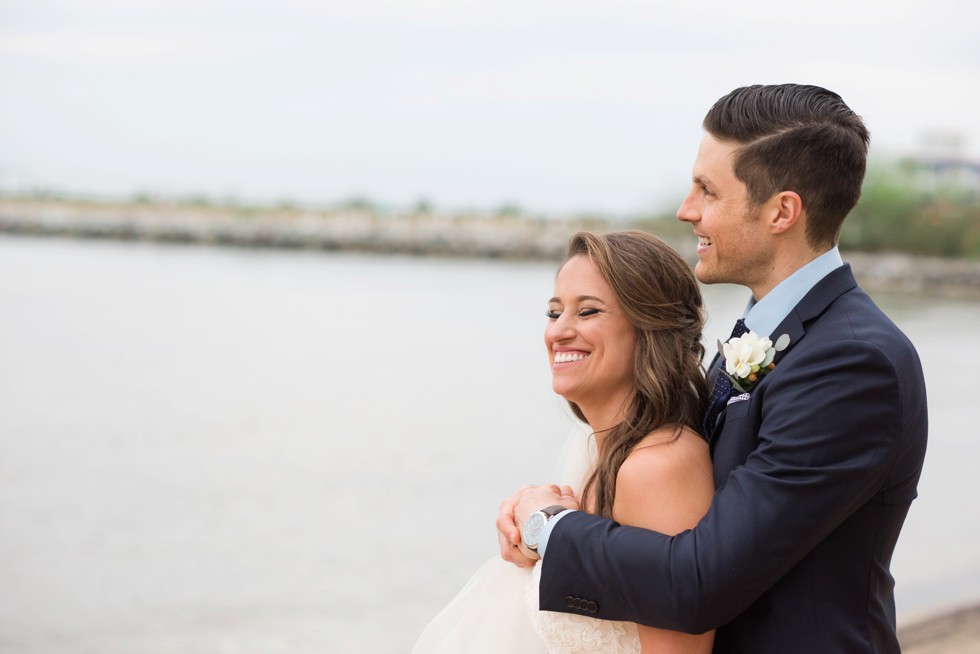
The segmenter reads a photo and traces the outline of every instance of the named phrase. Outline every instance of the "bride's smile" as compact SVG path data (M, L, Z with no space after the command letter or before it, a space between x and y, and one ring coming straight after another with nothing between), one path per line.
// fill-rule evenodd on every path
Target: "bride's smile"
M555 367L564 364L579 362L589 356L589 352L573 351L565 351L559 348L555 350L554 363Z

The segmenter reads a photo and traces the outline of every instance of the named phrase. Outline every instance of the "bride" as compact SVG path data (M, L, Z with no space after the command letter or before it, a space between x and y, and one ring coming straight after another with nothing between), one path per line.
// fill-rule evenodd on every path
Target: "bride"
M672 535L693 527L708 510L713 492L712 469L707 444L697 432L708 396L701 363L702 300L697 282L687 263L661 240L645 232L633 231L599 235L583 232L573 236L556 278L554 296L548 301L545 341L553 377L553 390L567 400L574 414L591 428L592 457L587 457L584 438L570 467L578 463L585 471L578 499L569 497L569 505L626 523ZM609 654L686 653L697 654L711 652L714 632L695 635L627 623L602 621L591 617L537 610L541 561L524 570L495 558L483 566L454 600L424 629L413 654L494 652L567 654L598 652ZM533 560L537 555L522 544L513 544Z

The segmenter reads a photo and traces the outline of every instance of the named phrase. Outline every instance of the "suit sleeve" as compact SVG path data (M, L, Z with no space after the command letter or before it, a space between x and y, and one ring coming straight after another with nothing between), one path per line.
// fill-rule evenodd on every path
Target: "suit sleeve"
M695 528L672 537L643 529L628 527L582 512L570 515L554 528L542 569L541 609L566 612L573 597L591 598L599 605L595 617L628 621L697 634L729 622L776 582L846 518L882 489L891 473L902 436L900 377L895 365L874 343L848 342L793 349L756 390L761 409L757 447L743 464L734 468L714 498L710 510Z

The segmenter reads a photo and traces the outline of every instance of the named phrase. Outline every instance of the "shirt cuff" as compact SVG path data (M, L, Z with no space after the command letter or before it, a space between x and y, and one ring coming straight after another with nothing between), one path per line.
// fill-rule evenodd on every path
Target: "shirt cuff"
M543 560L550 535L555 525L564 517L575 511L574 509L567 509L557 514L546 523L539 534L537 553Z

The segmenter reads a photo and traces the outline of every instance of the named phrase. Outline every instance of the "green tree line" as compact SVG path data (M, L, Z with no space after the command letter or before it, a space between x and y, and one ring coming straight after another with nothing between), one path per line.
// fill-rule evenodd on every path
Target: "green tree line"
M980 173L974 176L971 184L962 176L955 182L910 161L901 161L885 164L879 163L870 168L862 190L861 199L844 224L841 236L841 247L866 251L898 251L925 255L980 258L980 201L978 197Z

